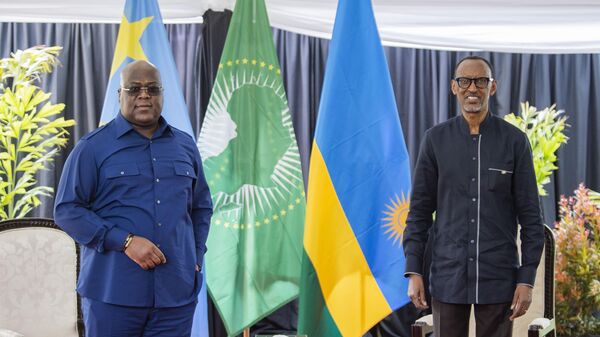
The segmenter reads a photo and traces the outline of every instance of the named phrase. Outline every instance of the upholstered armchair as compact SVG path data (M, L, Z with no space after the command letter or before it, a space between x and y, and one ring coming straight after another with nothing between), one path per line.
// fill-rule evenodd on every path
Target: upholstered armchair
M542 259L538 268L534 287L533 302L525 315L516 319L513 325L513 336L520 336L537 337L546 336L555 337L555 312L554 308L555 300L555 243L553 231L548 226L544 226L545 239ZM425 336L433 331L433 319L432 315L427 315L417 320L412 326L412 337L421 337ZM475 336L474 327L474 319L471 313L470 336Z
M6 336L45 337L83 337L83 331L79 299L76 290L76 282L79 270L79 249L75 242L50 219L26 218L0 222L0 333Z

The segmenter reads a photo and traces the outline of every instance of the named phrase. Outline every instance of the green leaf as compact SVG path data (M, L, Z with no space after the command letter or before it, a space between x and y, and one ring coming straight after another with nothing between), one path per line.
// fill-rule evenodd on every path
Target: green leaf
M528 102L522 102L520 106L521 117L511 113L503 117L506 121L518 127L526 133L531 144L537 183L539 192L542 196L547 195L543 185L549 182L553 171L557 169L555 163L557 159L556 152L562 144L567 143L568 137L562 132L568 124L566 124L566 117L562 116L563 111L557 111L555 105L539 111L533 106L530 106Z
M24 50L18 50L9 57L0 60L0 122L0 219L25 216L34 208L40 205L42 196L51 196L53 192L52 188L38 185L35 174L40 170L44 170L61 148L67 144L69 134L67 128L76 124L73 120L66 120L60 115L64 109L64 103L53 104L49 101L50 95L35 84L41 79L41 75L52 71L58 60L57 56L62 47L50 47L38 46ZM11 79L11 86L6 85L6 79Z

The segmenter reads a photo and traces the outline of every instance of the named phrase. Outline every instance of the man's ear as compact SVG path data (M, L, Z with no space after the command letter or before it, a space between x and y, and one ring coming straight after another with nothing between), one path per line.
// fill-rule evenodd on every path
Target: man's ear
M497 89L497 84L496 80L493 80L491 85L490 92L490 96L493 96L495 93Z
M455 95L457 95L458 91L458 87L456 82L455 80L451 80L450 86L451 88L452 93Z

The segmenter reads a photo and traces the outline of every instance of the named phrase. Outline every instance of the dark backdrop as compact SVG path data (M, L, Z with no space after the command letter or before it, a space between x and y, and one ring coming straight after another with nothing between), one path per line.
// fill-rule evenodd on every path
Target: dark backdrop
M566 111L570 127L565 131L571 140L559 150L559 167L546 187L549 195L542 199L546 223L552 226L556 218L556 204L561 193L570 195L581 181L594 190L600 189L600 90L600 54L518 54L483 52L474 53L386 47L385 49L406 142L413 168L422 135L426 129L459 113L457 104L449 89L454 64L469 53L487 57L495 66L495 77L498 81L498 92L491 100L491 110L499 116L519 111L519 103L526 100L541 109L556 102L558 108ZM51 170L39 173L40 184L56 187L64 161L75 142L98 125L113 55L118 28L117 24L53 23L0 23L0 58L6 57L13 51L40 44L64 46L60 58L62 65L43 80L42 87L52 93L52 101L66 103L65 116L76 120L77 124L72 130L69 145L56 159ZM307 176L308 163L328 51L329 41L274 29L274 40L281 64L282 73L300 149L305 179ZM188 24L166 25L195 134L199 132L232 13L207 11L204 16L204 24ZM295 303L283 308L272 317L257 325L292 330L295 326ZM53 200L49 198L29 215L51 217ZM211 333L213 337L224 335L214 312L211 318Z

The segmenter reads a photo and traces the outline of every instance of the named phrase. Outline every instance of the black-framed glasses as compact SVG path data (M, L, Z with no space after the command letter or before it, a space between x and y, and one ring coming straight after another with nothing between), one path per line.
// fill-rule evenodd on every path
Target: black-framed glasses
M489 77L467 78L469 77L458 77L454 79L459 87L463 89L466 89L470 87L472 82L474 82L476 87L480 89L488 88L486 87L490 84L489 83L493 81L493 78Z
M121 89L127 92L129 96L137 96L141 93L142 89L146 91L148 95L153 96L157 96L162 94L163 88L160 86L131 86L129 87L121 87Z

